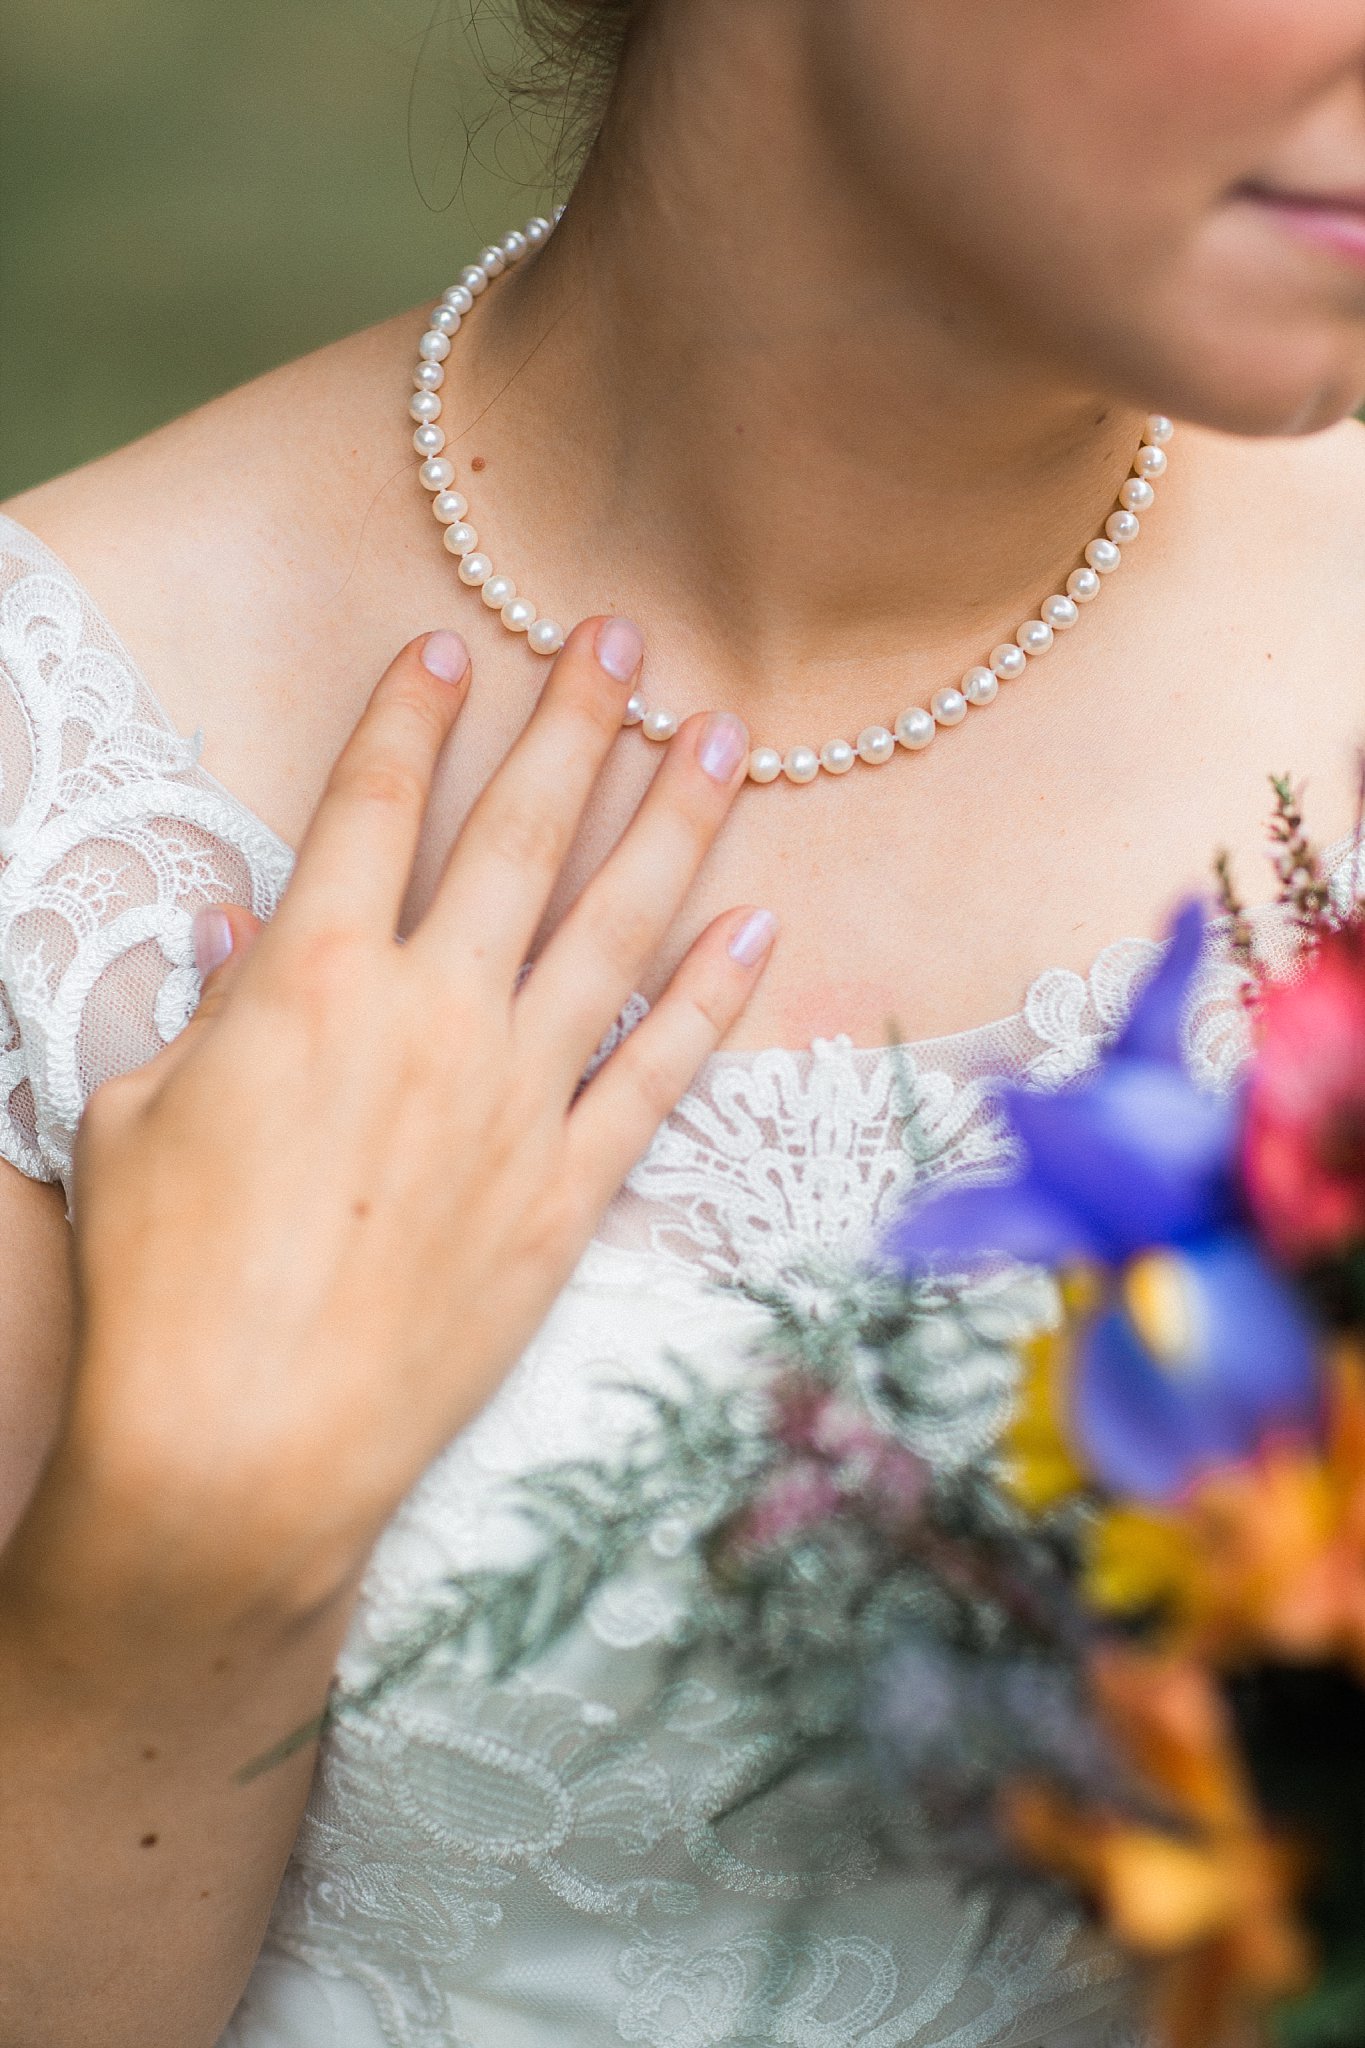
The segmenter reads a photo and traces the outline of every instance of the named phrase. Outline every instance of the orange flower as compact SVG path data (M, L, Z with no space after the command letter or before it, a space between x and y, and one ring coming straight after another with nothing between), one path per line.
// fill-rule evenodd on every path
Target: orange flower
M1006 1818L1013 1838L1036 1864L1069 1878L1091 1899L1106 1930L1135 1958L1155 1964L1158 2021L1168 2048L1229 2048L1254 2038L1257 2015L1276 2000L1303 1988L1311 1978L1311 1955L1292 1908L1299 1859L1264 1834L1238 1759L1233 1731L1211 1675L1195 1663L1110 1650L1094 1665L1093 1688L1099 1714L1157 1810L1171 1814L1170 1826L1110 1809L1086 1809L1044 1785L1018 1785L1006 1799Z

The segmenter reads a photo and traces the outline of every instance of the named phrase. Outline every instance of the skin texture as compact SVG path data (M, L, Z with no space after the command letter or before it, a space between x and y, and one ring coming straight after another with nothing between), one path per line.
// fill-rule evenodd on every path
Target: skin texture
M857 0L848 8L814 9L812 57L828 118L851 137L868 185L881 193L893 266L909 244L920 276L986 337L1006 311L1016 339L1048 367L1145 408L1159 390L1164 410L1236 433L1287 434L1331 425L1360 402L1365 279L1358 270L1329 277L1321 260L1291 244L1242 193L1248 182L1292 191L1365 191L1362 157L1362 11L1357 0L1198 0L1145 0L1117 11L1100 0L977 0L968 36L953 0L903 7L890 0Z
M1306 775L1321 837L1347 831L1365 700L1365 432L1342 419L1365 392L1365 277L1292 239L1242 188L1365 190L1365 3L1340 0L972 0L658 0L634 35L602 142L548 251L482 300L450 357L444 425L492 555L558 617L625 608L646 628L645 687L681 714L723 703L781 747L886 719L956 677L1059 586L1111 506L1151 406L1188 420L1132 561L1048 662L921 757L805 789L744 790L635 979L656 995L697 937L738 901L771 903L785 929L770 971L725 1035L735 1046L958 1029L1010 1011L1045 966L1084 967L1111 938L1154 931L1223 841L1256 898L1268 770ZM206 1283L187 1300L158 1282L233 1244L260 1162L231 1132L185 1144L170 1116L119 1154L117 1102L93 1127L74 1394L62 1411L64 1225L48 1194L6 1179L2 1215L44 1281L10 1307L15 1516L60 1409L56 1456L6 1559L11 1754L23 1883L18 2014L0 2033L183 2048L211 2040L247 1972L306 1787L306 1760L239 1796L227 1765L314 1708L373 1527L429 1445L487 1392L509 1357L461 1357L448 1405L410 1437L387 1390L428 1298L396 1275L346 1388L319 1388L284 1284L257 1304L255 1354L315 1388L284 1440L241 1452L242 1489L169 1590L151 1569L215 1413L208 1398L245 1371L239 1305ZM531 711L546 674L454 581L415 478L404 411L422 308L257 383L12 507L88 581L182 729L207 731L206 765L293 842L302 838L336 755L394 647L437 622L465 630L475 662L455 741L440 752L400 922L415 929L440 891L452 840ZM660 762L631 735L614 748L529 943L536 953L583 893ZM138 1414L142 1512L109 1519L104 1458ZM321 1486L311 1477L349 1422L382 1468ZM131 1243L99 1189L130 1182L164 1191ZM291 1186L286 1236L314 1242L322 1166ZM391 1085L394 1048L381 1036L353 1076L358 1101ZM240 1129L250 1127L255 1053L223 1058ZM496 1161L464 1133L467 1190ZM265 1559L305 1560L271 1596ZM316 1508L281 1542L280 1501ZM607 1015L621 975L587 974ZM191 1220L166 1192L195 1185Z

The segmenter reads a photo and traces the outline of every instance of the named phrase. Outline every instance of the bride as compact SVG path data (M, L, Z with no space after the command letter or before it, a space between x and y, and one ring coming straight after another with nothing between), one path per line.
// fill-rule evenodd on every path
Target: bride
M1260 898L1268 772L1305 778L1322 839L1348 834L1365 684L1365 76L1361 0L1154 0L1121 10L1048 0L526 0L572 76L606 75L602 122L562 221L511 233L424 306L234 392L128 449L13 500L0 524L3 1373L0 1744L6 1824L0 2032L16 2048L609 2048L1024 2048L1136 2038L1112 1959L1036 1907L990 1922L926 1871L885 1868L856 1819L812 1784L736 1804L765 1768L763 1713L720 1675L662 1692L675 1531L597 1597L553 1656L503 1679L472 1663L432 1673L245 1785L238 1767L318 1712L334 1669L357 1676L442 1579L526 1558L507 1483L572 1454L624 1463L639 1412L622 1391L683 1354L709 1374L740 1373L763 1317L733 1278L810 1295L819 1260L856 1260L913 1181L1002 1163L990 1076L1054 1085L1085 1069L1151 963L1167 909L1223 845ZM1189 1028L1197 1070L1226 1086L1244 1049L1234 965L1215 950ZM1264 908L1263 942L1287 961L1291 934Z

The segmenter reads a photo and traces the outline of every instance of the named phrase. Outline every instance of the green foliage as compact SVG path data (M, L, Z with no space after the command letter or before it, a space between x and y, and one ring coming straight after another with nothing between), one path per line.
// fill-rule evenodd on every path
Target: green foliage
M791 1758L853 1732L872 1670L909 1639L971 1660L1071 1667L1079 1649L1071 1590L1076 1559L1068 1527L1027 1517L998 1484L993 1450L1017 1370L1015 1342L1048 1314L1052 1298L1033 1275L1016 1272L946 1290L833 1271L812 1274L790 1291L756 1295L772 1319L748 1376L719 1388L687 1360L672 1358L665 1381L625 1389L640 1403L641 1425L627 1451L608 1464L583 1459L541 1469L509 1485L508 1499L532 1536L524 1566L465 1573L440 1585L406 1626L387 1641L367 1682L335 1689L326 1718L363 1717L388 1695L451 1658L500 1676L536 1661L561 1640L600 1585L649 1558L678 1579L677 1660L717 1659L747 1686L779 1706ZM837 1497L776 1540L759 1532L783 1488L822 1470L834 1476ZM245 1768L253 1778L320 1732L314 1723Z

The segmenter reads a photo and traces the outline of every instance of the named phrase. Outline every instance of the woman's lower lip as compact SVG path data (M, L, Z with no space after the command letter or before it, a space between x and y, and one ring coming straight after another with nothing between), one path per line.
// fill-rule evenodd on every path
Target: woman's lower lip
M1365 270L1365 213L1260 194L1255 194L1253 202L1272 215L1298 239L1326 250Z

